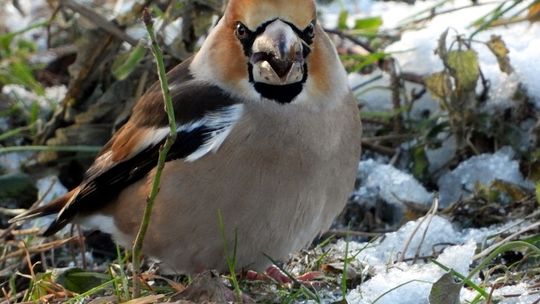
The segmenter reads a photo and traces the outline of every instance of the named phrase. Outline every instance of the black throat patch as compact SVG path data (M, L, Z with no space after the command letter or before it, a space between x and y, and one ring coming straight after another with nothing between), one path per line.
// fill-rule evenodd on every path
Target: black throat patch
M285 85L272 85L264 83L259 82L255 82L254 85L255 90L265 98L273 100L281 104L285 104L289 103L302 91L303 87L303 82L299 82Z
M307 66L304 62L303 70L304 70L303 76L301 81L294 83L283 85L273 85L265 83L259 82L255 82L253 76L253 67L251 63L248 63L249 82L253 84L256 91L263 97L268 99L273 100L281 104L287 104L293 101L301 92L306 81L308 76Z

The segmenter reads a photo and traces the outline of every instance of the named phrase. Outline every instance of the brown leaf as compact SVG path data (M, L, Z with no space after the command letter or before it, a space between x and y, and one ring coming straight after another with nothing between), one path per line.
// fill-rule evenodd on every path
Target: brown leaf
M540 21L540 2L538 2L536 3L531 5L528 9L527 19L532 23L533 22L535 22Z
M206 271L195 276L192 283L183 291L176 296L173 300L182 300L191 301L195 303L227 303L227 294L232 293L223 284L218 274L211 271Z
M149 295L151 296L147 296L135 299L129 301L124 303L125 304L150 304L155 303L166 296L162 295Z
M439 38L437 50L436 48L435 53L438 54L441 59L441 60L445 61L447 56L446 38L447 38L448 33L449 29L448 29L444 31Z
M513 72L513 68L510 64L510 60L508 56L509 51L504 42L501 38L501 36L496 35L492 35L490 39L491 40L486 43L491 52L496 56L499 66L500 70L505 73L509 74Z
M451 273L445 273L439 280L433 284L429 297L429 303L434 304L459 304L460 291L463 285L455 282Z
M525 199L528 195L527 191L518 185L503 180L497 179L492 182L492 183L490 188L497 191L506 193L513 201L520 201Z
M333 263L325 264L321 265L321 268L324 272L334 274L342 274L345 267L345 265L342 261L337 263ZM348 264L346 270L348 279L353 279L359 276L357 272L352 265Z
M451 82L449 76L444 72L437 72L425 77L424 81L426 86L429 91L436 99L444 100L451 95Z

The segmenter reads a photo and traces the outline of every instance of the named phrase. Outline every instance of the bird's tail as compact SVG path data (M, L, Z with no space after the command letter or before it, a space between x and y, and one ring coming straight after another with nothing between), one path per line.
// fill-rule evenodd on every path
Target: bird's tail
M47 204L37 208L30 209L10 219L8 223L14 223L33 219L41 217L52 214L59 213L70 200L75 191L73 190L57 198L53 201Z

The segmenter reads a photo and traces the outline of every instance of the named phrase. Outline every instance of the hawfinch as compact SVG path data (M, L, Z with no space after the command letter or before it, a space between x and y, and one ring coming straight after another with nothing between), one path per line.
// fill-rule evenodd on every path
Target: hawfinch
M227 272L223 233L227 236L230 250L237 236L236 263L238 268L260 270L272 264L268 258L281 259L306 246L318 235L328 229L336 215L342 210L353 187L360 150L361 126L357 104L347 82L347 76L331 41L316 20L316 8L313 0L230 0L223 16L197 53L174 68L167 74L177 122L177 139L168 155L143 248L144 255L160 260L164 268L173 273L195 273L210 269ZM57 217L44 233L45 237L53 234L70 222L111 234L116 243L130 248L138 229L155 173L159 151L169 132L168 121L159 84L154 84L136 104L128 121L105 146L85 175L84 181L72 191L46 205L16 217L13 222L56 213ZM218 212L222 216L224 231L219 228Z

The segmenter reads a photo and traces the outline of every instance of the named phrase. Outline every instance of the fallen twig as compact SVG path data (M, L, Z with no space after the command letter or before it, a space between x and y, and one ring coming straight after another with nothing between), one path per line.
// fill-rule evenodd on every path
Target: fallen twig
M16 257L23 255L27 251L30 253L38 253L50 250L51 249L57 248L62 246L73 241L78 241L78 237L71 237L69 238L55 241L38 245L23 249L19 249L6 255L2 257L0 257L0 262L2 262L8 259Z
M518 236L526 232L537 228L540 227L540 222L537 222L522 229L512 234L500 241L492 245L485 249L477 255L473 256L473 260L476 260L488 255L489 254L498 247L502 246L503 244L507 243Z
M399 262L403 262L405 258L406 253L411 242L414 237L424 222L427 220L427 224L424 231L422 238L420 242L419 247L422 245L424 239L428 229L429 229L429 225L431 222L431 217L432 217L434 213L436 213L438 206L438 197L435 197L432 206L428 212L426 216L423 217L413 230L412 232L406 241L403 249L402 250L401 254L397 261ZM415 256L417 256L419 251L417 250Z
M72 0L61 0L60 2L61 6L66 7L76 12L85 17L90 21L109 33L126 42L133 46L137 45L138 41L134 38L127 34L120 28L115 24L109 21L94 11L90 8L82 4L76 2Z
M374 53L375 51L369 44L364 42L359 39L340 30L335 29L331 29L325 28L324 31L328 33L336 35L344 39L346 39L363 48L370 53Z
M366 141L362 140L362 147L368 150L371 150L378 153L389 156L393 156L396 152L396 150L395 149L373 143L374 142Z

